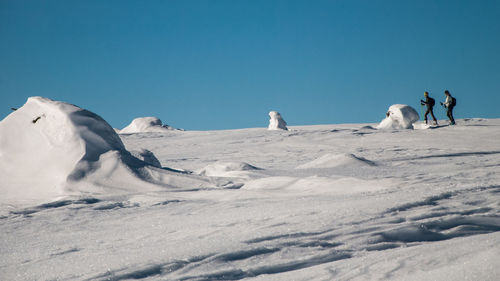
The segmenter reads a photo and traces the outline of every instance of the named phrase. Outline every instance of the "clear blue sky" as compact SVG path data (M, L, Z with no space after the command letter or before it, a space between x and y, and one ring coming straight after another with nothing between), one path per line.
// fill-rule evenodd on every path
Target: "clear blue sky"
M135 117L157 116L166 124L191 130L198 130L267 127L269 110L279 110L290 125L379 122L390 105L397 103L409 104L420 111L419 101L427 89L437 100L444 100L443 91L447 88L458 100L455 117L500 117L500 0L467 1L457 0L440 1L418 0L365 1L351 0L325 1L221 0L137 1L119 0L37 0L0 0L0 120L10 113L10 107L21 107L29 96L42 96L75 104L99 114L114 127L123 128ZM438 106L435 110L438 118L446 119L444 110Z

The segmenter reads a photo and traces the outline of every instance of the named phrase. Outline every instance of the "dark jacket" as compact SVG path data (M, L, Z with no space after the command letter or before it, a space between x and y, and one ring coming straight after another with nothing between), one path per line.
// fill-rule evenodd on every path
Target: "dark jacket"
M433 108L433 107L435 104L435 100L432 98L428 96L427 96L425 101L423 100L421 100L421 104L427 106L427 108Z

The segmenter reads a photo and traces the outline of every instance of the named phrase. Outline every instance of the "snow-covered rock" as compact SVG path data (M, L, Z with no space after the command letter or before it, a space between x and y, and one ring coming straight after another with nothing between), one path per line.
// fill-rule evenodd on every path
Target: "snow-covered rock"
M375 128L380 129L413 129L413 123L417 122L420 118L416 110L410 106L401 104L396 104L391 106L390 106L386 114L386 118Z
M160 119L156 117L141 117L135 119L126 127L119 131L122 134L141 133L150 132L163 132L175 130L179 130L168 125L164 125Z
M279 112L275 111L272 111L268 113L270 117L268 129L271 130L288 130L287 125L287 124Z

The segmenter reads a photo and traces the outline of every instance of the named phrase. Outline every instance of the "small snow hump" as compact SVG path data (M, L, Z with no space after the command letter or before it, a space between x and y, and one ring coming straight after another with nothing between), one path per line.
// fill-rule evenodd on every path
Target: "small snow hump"
M198 171L198 174L203 176L218 177L248 177L255 171L261 170L261 169L245 162L216 162L209 165Z
M413 123L417 122L420 118L416 110L410 106L401 104L396 104L391 106L390 106L386 114L386 118L380 122L380 124L375 128L380 129L413 129Z
M279 112L275 111L273 111L269 112L270 119L269 122L268 130L288 130L287 125L287 124Z
M353 154L348 153L334 154L328 153L316 159L304 164L298 166L296 169L322 169L326 168L349 167L372 166L376 166L376 164L369 160L362 157L359 157Z
M175 130L179 130L168 125L162 124L162 122L159 118L155 117L140 117L134 119L128 126L120 130L120 134L144 133L153 132L163 132Z

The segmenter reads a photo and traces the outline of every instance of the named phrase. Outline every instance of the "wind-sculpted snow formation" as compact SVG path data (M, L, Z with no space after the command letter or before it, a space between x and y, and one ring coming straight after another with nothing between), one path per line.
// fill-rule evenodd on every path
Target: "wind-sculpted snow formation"
M119 131L122 134L141 133L156 132L165 132L175 130L179 130L172 127L168 125L164 125L160 119L156 117L139 117L141 118L136 118L126 127Z
M268 113L270 117L268 129L271 130L288 130L287 125L287 124L279 112L275 111L272 111Z
M377 129L413 129L413 124L419 120L419 116L416 110L411 107L407 105L399 104L394 105L390 106L387 112L386 117L377 127Z
M120 138L109 124L98 115L70 104L39 97L30 97L25 105L0 121L0 189L3 195L0 201L12 203L33 202L45 202L69 195L80 195L84 192L94 192L106 194L127 190L131 191L157 189L159 185L168 185L175 186L188 183L198 186L209 185L203 180L191 178L180 179L177 174L165 175L168 171L163 171L159 162L151 152L143 150L136 153L140 160L126 150Z

